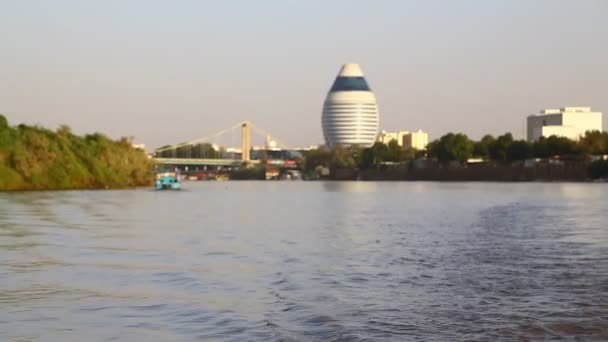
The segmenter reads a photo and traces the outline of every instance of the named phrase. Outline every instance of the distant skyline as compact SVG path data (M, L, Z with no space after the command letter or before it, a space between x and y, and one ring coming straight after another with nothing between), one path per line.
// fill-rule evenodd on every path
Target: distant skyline
M293 1L289 0L261 1L153 1L14 1L0 0L0 111L13 124L40 124L53 129L67 123L78 134L98 131L113 137L132 136L149 149L205 136L247 119L294 147L322 143L321 114L324 99L342 63L359 63L377 99L380 115L380 130L425 130L433 140L448 132L462 132L477 140L485 133L497 135L510 131L518 138L524 138L526 117L542 109L585 105L604 113L604 130L607 126L608 100L608 1L509 0L501 1Z

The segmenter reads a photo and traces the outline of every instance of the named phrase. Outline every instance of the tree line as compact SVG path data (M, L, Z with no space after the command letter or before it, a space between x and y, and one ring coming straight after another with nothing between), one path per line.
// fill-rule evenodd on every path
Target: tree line
M72 133L70 128L65 125L54 131L38 126L19 125L12 128L4 116L0 114L0 190L34 190L100 188L117 188L150 185L153 179L154 166L144 151L133 148L130 139L124 138L113 140L100 133L96 133L79 136Z
M484 160L505 163L510 163L531 158L546 158L558 156L563 158L582 159L588 156L608 154L608 132L589 131L577 141L558 136L542 137L533 143L525 140L514 140L510 132L496 137L485 135L480 141L473 141L464 134L460 133L449 133L430 143L427 147L428 157L434 158L443 163L455 161L463 163L471 158L479 158Z
M429 143L425 150L402 148L395 139L387 144L376 142L370 147L350 146L331 149L323 146L316 149L304 152L305 159L304 168L306 172L311 172L320 167L331 169L352 168L363 170L394 165L405 165L414 160L423 157L434 160L441 164L457 163L462 164L473 158L506 165L531 158L548 158L558 156L563 159L588 160L590 155L608 155L608 132L589 131L577 141L557 136L543 137L534 142L514 139L511 133L506 133L497 137L486 135L478 141L470 139L463 133L448 133ZM594 166L600 171L600 166Z
M425 155L426 151L420 151L413 149L402 148L395 139L386 144L380 142L376 142L370 147L353 146L345 147L337 147L333 149L324 146L311 150L303 152L304 160L304 169L309 172L321 167L332 169L347 168L352 168L367 169L380 166L388 163L393 164L402 164Z

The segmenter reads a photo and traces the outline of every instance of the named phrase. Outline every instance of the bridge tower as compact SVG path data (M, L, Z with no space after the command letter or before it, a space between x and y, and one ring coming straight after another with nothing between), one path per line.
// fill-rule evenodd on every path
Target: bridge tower
M250 139L250 129L251 124L248 122L244 122L241 126L241 144L242 156L241 160L247 162L251 160L250 155L251 144Z

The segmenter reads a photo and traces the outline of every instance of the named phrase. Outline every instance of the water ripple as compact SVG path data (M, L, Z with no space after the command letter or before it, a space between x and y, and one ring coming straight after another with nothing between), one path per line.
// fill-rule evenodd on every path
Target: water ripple
M217 182L188 183L188 192L161 194L148 190L22 193L0 194L0 341L449 341L608 340L608 235L605 202L606 187L600 184L368 183L230 183L229 188Z

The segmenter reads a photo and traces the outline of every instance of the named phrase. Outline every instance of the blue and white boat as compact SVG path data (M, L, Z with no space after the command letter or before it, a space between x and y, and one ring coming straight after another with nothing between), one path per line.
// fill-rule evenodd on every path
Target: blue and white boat
M164 170L157 170L155 178L155 186L156 190L181 190L181 184L179 174L179 172L170 170L162 169Z

